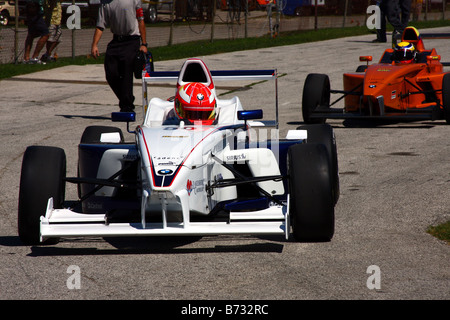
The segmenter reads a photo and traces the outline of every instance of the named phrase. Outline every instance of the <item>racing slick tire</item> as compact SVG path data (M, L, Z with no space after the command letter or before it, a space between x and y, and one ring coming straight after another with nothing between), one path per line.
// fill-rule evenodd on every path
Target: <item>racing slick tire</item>
M18 231L21 241L31 245L40 243L40 217L45 214L49 198L53 198L54 209L63 208L65 197L66 157L64 150L56 147L38 146L31 146L26 149L23 158L20 182L18 209ZM49 239L44 243L49 244L56 243L59 239Z
M358 66L355 72L365 72L368 67L367 65L362 65Z
M337 146L334 132L331 126L327 124L318 124L314 125L304 125L297 128L297 130L307 130L307 143L317 143L322 144L326 147L328 154L329 163L330 163L334 203L335 205L338 201L340 194L339 174L338 165Z
M326 148L323 144L308 143L291 146L288 151L289 191L289 212L291 220L293 235L295 240L304 242L315 241L330 241L334 234L334 202L332 188L331 170Z
M116 127L106 126L90 126L86 127L82 135L80 143L83 144L97 144L102 142L100 141L102 133L109 133L118 132L120 135L120 142L124 142L124 137L121 129Z
M443 78L442 87L442 102L444 113L444 117L446 121L447 124L450 124L450 74L445 74Z
M304 84L302 100L302 114L304 122L308 124L319 123L325 123L326 118L311 118L311 115L318 106L322 107L329 108L330 104L330 83L328 75L322 74L317 74L313 73L308 75Z

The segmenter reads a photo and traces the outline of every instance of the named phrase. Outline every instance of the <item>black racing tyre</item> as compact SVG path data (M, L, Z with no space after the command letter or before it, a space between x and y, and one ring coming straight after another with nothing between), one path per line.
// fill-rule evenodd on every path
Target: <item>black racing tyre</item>
M442 103L444 111L444 117L446 121L447 124L450 124L450 74L445 74L443 78L442 87Z
M332 186L331 171L325 146L321 144L306 143L291 146L288 151L289 191L289 211L294 239L298 241L330 241L334 234L334 202L332 192Z
M20 183L18 210L18 231L21 241L31 245L40 243L40 217L45 214L49 197L53 197L54 209L63 208L65 197L66 158L64 150L56 147L36 146L30 146L25 151L22 164ZM57 239L48 239L47 243L55 243Z
M305 125L297 127L297 130L307 130L308 134L307 143L317 143L322 144L326 147L328 154L328 158L330 163L330 167L332 171L332 178L333 194L334 204L337 204L340 194L340 189L339 176L338 161L337 148L335 136L333 129L330 125L326 124L315 124L311 125Z
M120 142L123 142L124 140L123 134L121 129L116 127L106 126L89 126L87 127L86 127L82 135L80 143L85 144L96 144L101 143L100 139L102 133L108 133L119 132L120 136Z
M356 72L365 72L368 67L367 65L361 65L357 67Z
M330 83L328 75L322 74L312 74L308 74L304 84L302 100L302 113L304 122L308 124L317 123L325 123L326 118L311 118L311 115L315 109L319 106L324 107L330 107Z

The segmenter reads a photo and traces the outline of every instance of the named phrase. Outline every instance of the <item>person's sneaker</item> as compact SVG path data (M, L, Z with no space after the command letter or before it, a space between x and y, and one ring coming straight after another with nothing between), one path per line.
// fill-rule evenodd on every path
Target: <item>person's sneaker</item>
M49 55L48 57L47 53L44 53L41 57L40 61L41 60L43 62L47 62Z
M47 54L46 52L45 54L43 54L40 60L43 62L48 62L46 63L52 62L56 62L56 58L48 55Z
M27 64L45 64L45 62L43 62L37 58L31 58L30 61L29 59Z

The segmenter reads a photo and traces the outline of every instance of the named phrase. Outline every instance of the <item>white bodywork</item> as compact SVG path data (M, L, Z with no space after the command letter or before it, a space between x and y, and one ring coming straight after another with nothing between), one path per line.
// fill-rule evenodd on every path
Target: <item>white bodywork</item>
M135 158L139 155L142 185L141 194L141 223L108 223L105 214L83 214L74 212L69 209L53 209L53 200L49 198L47 212L41 219L41 239L84 235L89 236L187 235L252 234L284 234L287 238L289 234L289 199L282 205L273 203L265 210L230 212L229 221L223 222L191 222L191 215L208 215L218 202L237 199L236 185L215 189L211 194L207 192L208 184L218 180L237 178L222 163L231 163L237 161L245 161L254 177L281 175L276 156L270 149L262 148L238 149L233 144L245 139L246 133L242 128L243 120L238 120L237 112L243 109L238 97L225 100L217 99L218 107L218 122L215 126L187 125L182 122L176 125L162 125L173 107L173 103L156 98L151 99L147 104L147 83L154 81L170 80L174 77L160 78L143 77L143 88L145 119L136 129L136 139L138 154L119 149L105 151L99 170L99 178L105 178L118 171L122 163L117 159ZM258 182L258 186L272 195L281 195L285 193L282 181L269 180ZM247 76L225 77L234 80L250 80L254 79L277 80L276 70L271 76ZM151 223L146 221L146 217L149 213L161 215L162 223ZM295 131L288 134L293 139L306 139L306 131ZM114 187L102 187L96 194L113 196ZM200 60L189 59L188 63L204 63ZM115 139L111 135L104 139ZM246 125L251 125L250 120Z

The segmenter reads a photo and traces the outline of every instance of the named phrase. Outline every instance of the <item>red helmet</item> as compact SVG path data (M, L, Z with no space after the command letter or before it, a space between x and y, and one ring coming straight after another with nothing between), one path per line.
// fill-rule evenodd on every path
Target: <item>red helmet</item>
M180 119L187 119L194 122L201 121L203 125L211 125L215 119L216 115L216 100L214 95L208 87L201 83L195 82L190 82L182 86L177 90L175 98L175 112Z

